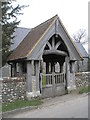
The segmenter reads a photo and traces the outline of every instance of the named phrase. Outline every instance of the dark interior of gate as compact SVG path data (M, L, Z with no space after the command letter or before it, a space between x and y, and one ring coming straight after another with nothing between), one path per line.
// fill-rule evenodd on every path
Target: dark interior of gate
M40 73L41 79L41 83L40 81L41 85L40 86L42 97L53 97L53 96L65 94L66 90L67 83L66 76L66 71L65 58L70 55L69 54L67 48L65 44L61 38L60 36L55 34L56 35L54 35L50 38L46 44L45 48L44 49L42 59L43 57L43 62L42 64L43 68L41 74Z

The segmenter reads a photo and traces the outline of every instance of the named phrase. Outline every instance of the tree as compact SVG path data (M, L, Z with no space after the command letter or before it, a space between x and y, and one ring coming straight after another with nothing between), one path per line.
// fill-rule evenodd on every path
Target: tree
M86 30L84 29L79 29L77 33L73 35L73 40L76 42L78 42L82 44L82 45L88 43L88 38L86 34ZM79 69L80 65L79 67L80 62L78 60L77 63L77 68L79 73ZM88 64L89 66L90 64L90 63Z
M15 27L16 29L19 24L21 22L17 20L17 15L21 15L24 13L20 13L21 10L25 7L27 7L23 5L23 6L18 5L15 7L12 6L12 1L10 0L6 2L2 2L1 8L2 12L2 21L1 19L2 30L3 34L2 32L2 50L1 49L0 51L2 51L2 66L3 64L4 66L6 62L8 57L9 56L11 52L10 51L10 46L12 43L12 39L16 36L13 36L14 31L15 33Z
M86 37L86 30L84 29L79 29L77 33L73 35L73 40L76 42L81 42L81 44L84 44L88 42L87 38Z

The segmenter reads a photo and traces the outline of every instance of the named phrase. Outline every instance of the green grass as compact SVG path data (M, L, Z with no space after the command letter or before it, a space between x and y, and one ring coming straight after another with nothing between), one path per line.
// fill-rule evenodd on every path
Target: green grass
M19 108L23 108L29 106L37 106L42 104L42 101L40 100L34 99L29 101L27 100L18 100L14 102L10 103L3 103L2 106L2 112L4 112L14 110Z
M86 93L88 93L90 90L90 86L85 86L87 87L84 87L79 90L79 94Z

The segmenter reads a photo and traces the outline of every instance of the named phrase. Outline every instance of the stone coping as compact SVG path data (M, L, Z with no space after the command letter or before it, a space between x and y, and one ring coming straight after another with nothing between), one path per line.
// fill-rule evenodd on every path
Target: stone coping
M7 78L3 78L2 82L4 83L13 82L25 82L25 77L5 77Z

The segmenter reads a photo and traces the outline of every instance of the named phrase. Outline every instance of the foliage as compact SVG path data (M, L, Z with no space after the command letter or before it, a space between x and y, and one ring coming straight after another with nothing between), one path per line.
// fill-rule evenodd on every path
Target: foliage
M37 106L42 104L42 101L37 99L33 99L29 101L27 100L18 100L14 102L10 103L3 103L2 106L2 111L4 112L14 110L19 108L23 108L29 106Z
M17 15L21 15L22 13L19 12L26 6L21 6L19 5L15 7L13 7L12 2L11 0L10 0L6 2L2 2L1 8L2 12L2 17L1 21L2 29L2 50L1 49L0 51L2 51L2 63L4 65L6 63L7 59L10 54L10 46L12 43L12 39L16 36L13 36L13 34L15 30L15 27L16 29L19 24L21 22L17 20Z

